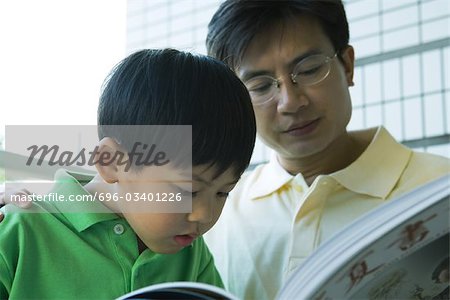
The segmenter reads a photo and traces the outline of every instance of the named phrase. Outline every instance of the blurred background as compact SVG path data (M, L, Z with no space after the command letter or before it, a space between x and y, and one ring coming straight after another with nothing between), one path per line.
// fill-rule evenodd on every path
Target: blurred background
M209 20L222 1L215 0L1 0L0 5L0 35L1 39L0 56L0 169L4 167L9 157L5 150L4 134L6 125L94 125L96 121L96 108L102 82L112 67L127 54L143 48L171 47L201 53L206 52L204 43ZM350 89L353 101L353 115L349 129L359 129L383 124L396 138L410 147L450 157L450 0L344 0L350 27L350 41L356 52L355 86ZM267 161L271 152L258 142L252 161L252 165Z

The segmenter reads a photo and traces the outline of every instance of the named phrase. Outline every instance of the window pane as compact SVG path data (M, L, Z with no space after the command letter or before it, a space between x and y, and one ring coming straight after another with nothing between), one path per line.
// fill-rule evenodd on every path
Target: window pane
M382 124L382 106L380 105L376 105L374 106L370 106L366 107L366 119L367 117L366 123L366 127L373 127L378 126Z
M383 16L383 30L390 30L404 26L416 24L418 21L418 10L416 6L411 6L413 7L408 7L390 12L385 13Z
M446 114L444 115L445 119L446 127L447 125L446 132L449 133L450 133L450 92L446 92L445 94L446 104Z
M182 50L189 50L186 48L191 48L193 39L192 35L192 31L185 31L170 36L170 38L169 43L170 47L178 48L182 48Z
M444 78L445 86L447 89L450 88L450 47L448 47L444 49L444 73L445 71ZM447 98L447 102L448 100L450 105L450 99Z
M172 17L179 17L185 15L190 15L194 8L194 2L191 0L178 0L174 1L172 0L170 3L170 13Z
M157 25L163 23L169 23L166 21L170 19L170 6L166 4L162 5L160 5L155 7L149 8L145 11L143 11L143 15L145 16L146 20L146 24L143 24L149 29L150 29L155 25Z
M362 78L362 68L358 67L359 68L355 68L353 82L354 80L354 86L350 87L350 92L353 106L358 106L362 105L363 97L363 91L362 87L363 83Z
M421 3L421 9L422 19L423 21L428 20L434 18L446 16L448 17L450 13L450 1L446 0L432 0L434 1L429 1Z
M364 68L364 82L365 92L364 99L366 103L377 103L381 101L381 79L380 64L371 64Z
M424 100L425 112L425 130L426 136L431 136L440 135L444 133L443 113L444 113L443 107L443 103L441 94L437 94L433 95L425 96Z
M386 127L393 136L398 140L403 140L402 129L402 118L401 103L398 101L395 102L387 103L384 107L385 123L384 123Z
M356 21L352 23L352 27L350 28L351 32L351 37L356 38L367 36L373 34L379 34L380 26L379 19L378 15L374 17L366 18Z
M360 1L347 3L345 6L347 16L349 20L360 17L372 14L377 14L379 9L378 5L378 1L370 0L362 0Z
M443 145L439 145L428 147L427 152L443 156L450 158L450 144L445 144Z
M399 60L391 60L383 62L383 72L382 74L383 80L384 96L385 100L396 99L400 99L400 75Z
M430 51L423 54L423 70L424 88L424 92L430 92L440 90L442 86L442 79L441 67L442 61L441 63L439 49L434 51Z
M423 138L422 125L423 124L421 103L419 98L415 98L410 100L405 101L403 107L404 107L405 125L405 139L407 140L414 139Z
M402 66L403 88L403 93L404 97L406 97L420 94L420 79L419 75L421 71L420 68L418 55L414 55L406 57L402 60Z
M361 58L367 56L373 55L378 53L381 52L380 43L380 36L373 36L375 37L371 37L362 39L355 39L352 43L354 46L356 50L356 54L357 58Z
M386 33L383 37L383 50L387 51L401 48L418 44L419 40L419 35L417 27L409 27L409 28L398 30L392 32Z
M450 23L449 18L445 18L447 19L443 19L432 22L422 24L423 36L423 41L426 42L430 41L444 38L449 37L450 33Z
M364 121L363 113L363 109L361 108L357 109L353 109L352 113L352 117L348 127L349 130L355 130L365 128Z
M141 10L145 10L148 5L148 1L144 0L135 0L131 1L127 1L127 14L130 15L135 14L139 14L143 11ZM161 2L160 0L159 2ZM128 20L127 21L128 23Z
M388 0L382 0L382 8L383 10L387 10L403 6L409 6L414 5L417 4L410 0L394 0L396 1Z
M185 16L180 16L173 18L171 25L171 32L173 33L177 33L183 31L192 31L190 27L191 27L193 19L193 15L189 14Z

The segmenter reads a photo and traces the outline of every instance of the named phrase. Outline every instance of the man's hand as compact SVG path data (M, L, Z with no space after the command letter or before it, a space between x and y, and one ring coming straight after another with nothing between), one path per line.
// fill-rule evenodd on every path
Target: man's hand
M20 189L22 190L14 190L2 192L0 192L0 207L1 207L9 203L12 195L26 196L31 194L28 190L24 189ZM25 208L29 207L32 203L28 201L23 201L25 202L14 202L14 205L16 205L20 207ZM0 211L0 223L4 219L4 215Z

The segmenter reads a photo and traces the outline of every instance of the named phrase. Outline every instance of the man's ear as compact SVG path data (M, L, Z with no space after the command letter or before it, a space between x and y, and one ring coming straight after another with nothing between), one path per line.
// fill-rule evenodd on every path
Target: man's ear
M354 84L353 80L354 72L354 64L355 60L354 49L351 45L349 45L342 51L341 55L345 72L346 79L348 86L353 86Z
M113 139L109 137L105 137L99 142L97 150L95 154L95 166L100 176L108 183L115 183L118 181L120 168L119 160L122 159L120 155L126 155L126 152L123 151L118 143Z

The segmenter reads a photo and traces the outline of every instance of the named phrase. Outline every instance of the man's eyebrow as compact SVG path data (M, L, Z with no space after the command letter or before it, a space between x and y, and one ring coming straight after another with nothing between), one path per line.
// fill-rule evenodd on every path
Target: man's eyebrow
M260 71L244 71L242 75L239 77L241 77L241 81L245 83L247 81L252 78L263 75L267 75L271 76L271 72L263 70L258 70Z
M288 64L291 67L293 67L298 63L306 58L310 56L320 54L324 54L322 53L324 52L319 49L312 49L298 56L291 60Z
M256 70L254 71L250 70L248 71L244 71L241 76L240 74L241 81L245 82L254 77L260 76L263 75L267 75L272 76L273 72L266 70ZM312 49L305 52L291 60L287 65L292 68L293 67L298 63L304 59L310 56L319 54L323 54L323 51L322 51L318 49Z

